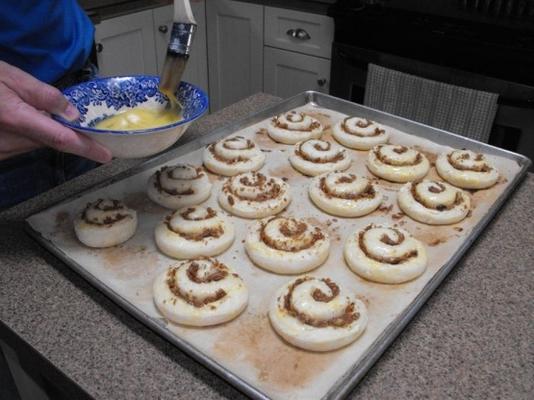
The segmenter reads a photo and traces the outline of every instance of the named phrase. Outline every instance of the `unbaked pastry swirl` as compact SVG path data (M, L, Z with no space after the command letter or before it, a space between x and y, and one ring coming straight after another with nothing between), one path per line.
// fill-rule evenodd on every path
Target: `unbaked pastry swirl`
M468 214L470 210L470 197L466 192L447 183L425 179L420 182L413 182L403 185L400 189L398 195L398 204L402 211L412 218L420 222L433 225L443 225L456 223L464 219Z
M300 112L290 111L290 112L276 116L271 121L268 127L268 133L271 138L277 142L287 144L295 144L301 141L314 138L320 138L324 128L319 120Z
M188 206L199 204L208 199L211 193L212 186L205 172L199 166L198 168L188 164L179 164L172 166L164 166L149 178L147 193L150 199L166 208L177 209Z
M102 248L117 245L126 241L134 235L137 227L137 214L135 210L128 208L125 204L118 200L110 199L99 199L94 202L88 203L83 211L74 221L74 228L76 236L81 242L87 246L97 248Z
M351 158L346 149L327 141L316 139L309 139L304 141L297 143L289 157L289 161L294 168L305 175L314 176L333 171L343 171L350 167L351 162Z
M201 256L212 256L220 254L230 247L235 237L234 228L232 223L228 219L211 207L205 208L198 206L191 206L179 210L166 217L156 228L155 233L155 240L158 247L163 253L171 257L179 259L189 259Z
M427 158L419 151L400 145L378 145L369 150L367 165L370 171L375 175L389 181L401 183L422 179L428 172L430 168L430 164Z
M468 150L455 150L441 154L436 161L436 167L437 171L441 177L450 183L458 187L466 189L484 189L492 186L499 180L499 173L489 162L483 154L478 153Z
M269 271L281 274L295 274L309 271L318 267L328 258L330 243L328 235L319 228L299 219L280 217L272 217L262 221L258 221L246 238L245 247L247 254L256 265Z
M226 265L213 258L200 258L192 260L183 261L167 269L156 278L153 285L153 292L155 304L164 317L175 323L192 326L207 326L214 325L229 321L237 317L246 307L248 300L248 291L242 279Z
M346 291L331 279L306 276L292 281L282 287L276 294L269 310L269 318L274 329L281 337L294 346L307 350L321 352L334 350L349 344L357 339L363 332L367 324L367 310L365 304L350 291Z
M245 172L259 170L264 164L266 157L253 141L240 136L236 136L227 138L207 146L203 154L203 162L205 167L209 170L217 174L227 176L233 176Z
M370 225L365 228L356 232L348 237L344 249L344 257L351 270L360 276L366 279L380 283L397 284L415 279L425 271L427 263L427 255L425 247L421 242L414 238L406 231L400 228Z
M289 204L291 200L289 189L289 185L280 178L272 177L256 172L248 172L227 179L223 186L218 198L220 206L230 213L245 218L261 218L277 214L285 209Z
M379 189L366 178L357 176L355 174L344 172L331 172L315 177L312 181L309 188L309 195L314 204L324 211L330 214L342 217L357 217L369 214L380 206L383 196Z
M347 147L359 150L368 150L376 145L386 143L389 138L389 134L383 126L373 121L364 118L354 117L348 117L335 124L332 131L332 135L338 142Z

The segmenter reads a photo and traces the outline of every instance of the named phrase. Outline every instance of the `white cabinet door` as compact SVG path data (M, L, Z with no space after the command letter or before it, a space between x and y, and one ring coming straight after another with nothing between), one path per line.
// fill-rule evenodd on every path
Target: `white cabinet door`
M154 44L154 34L152 10L145 11L105 20L96 25L95 39L97 43L98 53L99 75L103 76L118 75L149 74L157 74L156 59Z
M211 104L211 110L214 111L240 100L255 93L263 90L263 6L242 2L226 0L207 0L206 7L207 18L208 64Z
M191 0L191 4L193 13L198 26L194 38L190 56L183 76L183 80L194 84L208 92L208 77L207 54L206 29L205 0ZM174 11L172 5L153 9L156 44L156 56L158 73L161 72L165 58L170 33L172 29Z
M330 60L326 59L268 47L265 47L264 54L264 92L284 98L290 97L306 90L313 90L328 93L329 89L330 64Z

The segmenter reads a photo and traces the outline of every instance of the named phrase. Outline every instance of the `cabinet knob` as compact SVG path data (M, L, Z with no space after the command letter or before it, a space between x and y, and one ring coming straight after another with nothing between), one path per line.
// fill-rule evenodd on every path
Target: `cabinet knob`
M288 35L294 38L301 40L307 40L311 39L311 37L308 32L303 29L299 28L295 29L290 29L285 33Z
M167 33L168 32L168 28L167 25L160 25L158 28L159 31L163 33Z
M325 86L327 82L327 79L323 78L321 78L317 80L317 84L321 87Z
M97 43L96 46L96 52L100 53L102 52L104 47L103 46L101 43Z

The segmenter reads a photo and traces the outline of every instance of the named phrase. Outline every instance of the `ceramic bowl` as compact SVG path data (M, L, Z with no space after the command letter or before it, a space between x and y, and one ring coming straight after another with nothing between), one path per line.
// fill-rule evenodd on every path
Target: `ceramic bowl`
M58 116L53 116L57 121L78 132L89 136L105 146L111 151L114 157L121 158L136 158L149 156L161 152L175 143L184 133L191 123L205 113L208 107L208 97L201 89L187 82L181 82L176 95L183 107L183 119L175 123L149 129L126 131L118 131L98 129L93 126L106 117L137 106L154 109L164 108L168 102L165 96L158 90L159 76L139 76L110 77L92 80L70 87L63 92L66 97L78 110L81 117L75 121L68 121Z

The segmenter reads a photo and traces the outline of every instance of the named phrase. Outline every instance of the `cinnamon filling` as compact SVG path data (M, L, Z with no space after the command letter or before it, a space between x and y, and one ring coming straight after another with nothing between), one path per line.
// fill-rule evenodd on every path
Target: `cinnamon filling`
M190 215L197 210L196 209L195 207L189 207L181 213L180 214L185 220L194 221L199 221L209 219L214 217L218 214L215 210L210 207L209 206L206 210L207 214L203 216L194 218Z
M218 289L213 295L208 296L201 300L190 293L182 291L177 284L176 279L176 274L177 268L171 268L168 273L166 282L172 294L197 308L200 308L206 305L218 301L227 295L226 291L222 289ZM208 278L201 280L196 280L192 279L193 282L200 283L207 283L212 281L224 279L227 273L222 264L218 263L214 263L213 266L219 270L209 276L210 277L215 274L216 279L205 280ZM192 275L197 279L199 279L197 275L199 265L193 262L188 269L187 274L190 279ZM219 278L218 272L224 272L225 274L223 277ZM192 266L196 264L196 269Z
M209 144L208 150L213 156L217 161L222 162L228 164L236 164L236 163L249 161L249 157L240 156L232 158L226 158L217 153L215 149L215 144L211 144L210 146ZM245 150L247 149L242 149Z
M355 309L355 303L349 303L341 315L327 320L318 320L297 311L292 304L292 296L296 287L305 282L313 278L307 277L297 279L294 283L289 286L287 294L284 297L284 302L283 307L288 314L303 323L317 328L328 327L328 326L341 328L349 325L358 319L361 315ZM316 301L329 302L336 298L339 294L339 287L329 279L325 278L326 279L321 279L331 290L333 294L329 295L324 293L318 288L313 291L312 296Z
M312 121L308 127L304 128L291 128L287 123L279 121L279 117L274 117L272 120L274 126L283 129L290 131L310 132L320 127L322 125L317 121ZM304 119L304 114L293 114L289 113L291 114L286 115L286 119L291 122L302 122ZM291 115L299 115L301 119L295 120Z
M188 278L192 281L196 283L206 283L215 282L224 279L228 274L227 270L224 268L223 264L217 261L210 260L213 265L214 271L208 275L204 277L198 276L199 266L195 261L191 262L187 270Z
M307 142L302 142L295 151L295 154L301 158L307 161L320 164L329 163L334 163L339 161L345 158L345 152L343 149L334 155L329 157L313 157L308 154L302 150L302 146ZM331 144L328 142L323 142L326 144L320 143L316 143L313 147L318 151L329 151L331 148Z
M285 219L281 217L274 217L262 225L260 229L260 237L261 241L271 248L288 252L296 252L305 250L314 246L316 242L324 239L324 235L319 228L315 227L312 232L307 235L308 225L304 222L293 219ZM266 233L265 229L268 224L277 219L283 219L279 231L288 241L281 239L273 239Z
M368 225L364 230L359 233L358 240L358 244L363 253L369 258L379 262L384 263L395 265L402 263L413 257L415 257L418 255L418 251L416 249L409 251L409 252L397 257L386 257L378 256L369 251L366 245L365 240L365 233L374 227L373 225ZM399 245L404 242L405 238L404 234L395 228L390 229L396 233L396 239L391 237L385 233L380 239L380 241L388 245L395 246Z
M414 199L425 207L430 209L434 209L438 211L442 211L449 210L461 204L464 200L461 192L457 191L456 193L455 200L450 205L444 204L440 204L436 206L431 205L426 202L425 199L420 196L416 189L416 184L412 182L411 187L411 193ZM437 182L433 182L433 184L428 190L434 193L440 193L444 191L445 187L441 183ZM440 188L439 188L433 185L438 185ZM443 188L443 190L439 189Z
M322 177L320 180L320 189L327 197L332 198L336 198L350 200L371 199L376 196L376 192L374 188L370 182L361 193L336 193L331 190L326 183L326 177ZM357 178L353 175L350 175L355 177L351 180L347 177L343 176L338 179L338 183L349 183L353 182ZM345 181L341 181L341 180L345 178Z
M485 163L481 164L472 165L470 166L464 165L459 161L453 158L452 153L448 153L447 158L449 163L454 169L462 171L484 172L484 173L492 171L492 167ZM464 153L459 157L461 161L462 160L466 160L470 159L469 153ZM474 160L480 162L484 160L484 156L478 153Z
M174 180L183 180L190 181L198 179L202 177L203 173L200 168L196 168L196 176L190 179L179 178L179 179L173 177L173 168L164 167L156 172L156 178L154 184L155 188L160 192L164 192L170 195L175 196L180 196L191 195L196 192L191 188L180 191L176 189L165 188L162 184L161 179L161 174L165 173L169 179Z
M419 164L423 161L422 155L418 152L416 156L415 160L411 161L410 160L404 161L400 161L391 159L381 153L382 146L379 146L374 152L377 159L382 163L394 166L411 166ZM392 150L398 154L402 154L408 150L405 146L401 146L401 148L396 148Z
M347 125L347 121L352 117L348 117L343 120L341 126L342 130L349 134L360 137L372 137L377 136L383 134L386 130L375 128L372 134L363 134L357 131L350 129ZM366 128L372 125L374 123L367 119L359 120L356 124L357 127L362 128Z
M120 201L116 200L111 200L111 205L106 205L103 199L98 199L96 202L87 204L81 215L81 219L85 222L89 224L102 226L112 224L119 221L131 216L128 214L121 214L120 211L126 211L124 205ZM107 212L112 211L117 211L114 215L105 217L102 222L98 222L93 220L89 220L87 216L87 211L92 207L101 211Z
M223 226L219 225L215 227L205 228L202 230L194 233L184 232L179 229L180 228L176 229L171 225L171 221L173 214L170 215L165 218L165 224L169 230L177 234L187 240L192 241L200 241L206 238L217 238L221 237L224 233ZM207 215L202 217L196 218L190 218L189 215L191 213L196 209L193 208L189 208L180 214L184 219L191 221L201 221L206 220L212 218L216 216L216 211L210 208L207 209Z
M228 194L228 200L231 206L235 203L233 196L243 201L264 202L279 197L282 192L281 186L272 178L268 179L265 175L258 173L254 174L255 179L251 180L248 176L239 177L239 182L243 185L249 187L255 187L259 190L255 197L251 198L243 196L239 192L234 192L231 183L231 179L226 181L222 189L224 193Z

